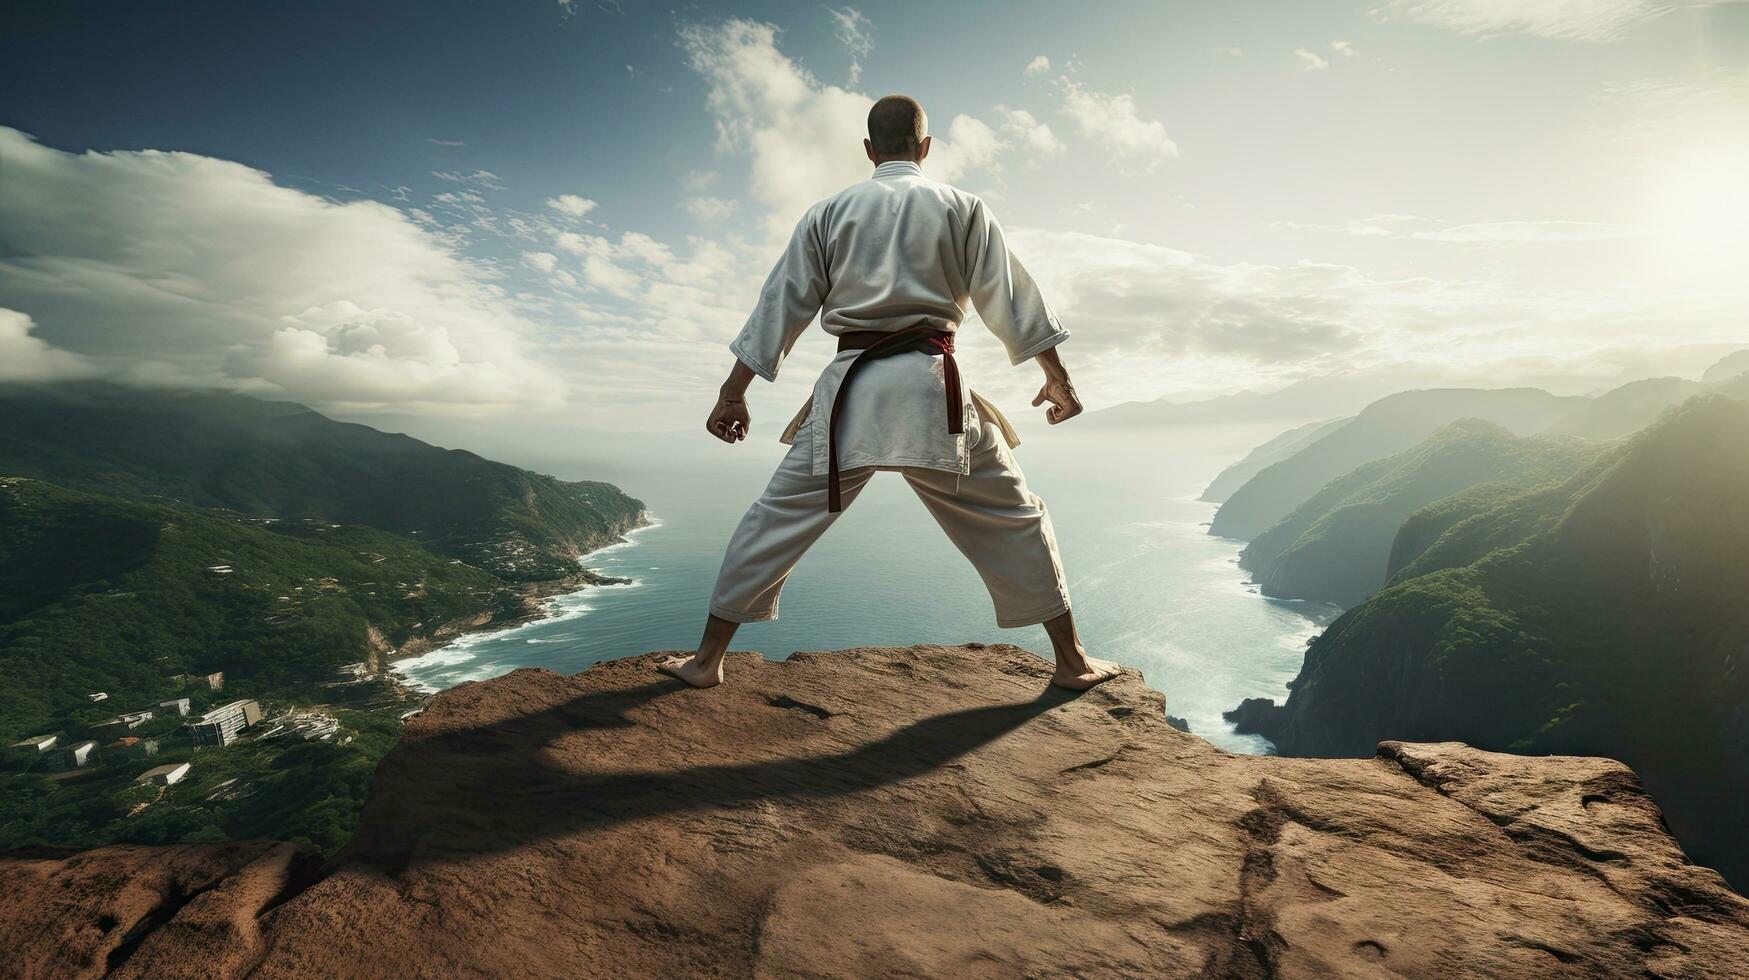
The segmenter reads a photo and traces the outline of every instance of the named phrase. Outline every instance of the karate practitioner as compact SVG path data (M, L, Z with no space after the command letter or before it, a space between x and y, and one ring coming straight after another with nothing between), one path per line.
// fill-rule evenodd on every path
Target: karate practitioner
M723 658L738 624L777 618L779 592L794 566L878 470L899 471L985 581L1001 628L1043 623L1055 650L1054 685L1081 691L1118 675L1116 665L1088 658L1075 629L1052 528L1043 502L1029 490L1010 450L1019 442L1006 418L962 383L952 354L954 332L973 307L1015 363L1036 359L1045 376L1033 406L1049 402L1046 419L1056 425L1083 411L1055 347L1069 336L1004 241L1001 229L981 199L925 177L920 166L931 150L924 111L912 98L889 95L869 113L865 152L875 167L872 177L816 204L802 217L743 329L729 347L737 360L706 423L710 433L731 444L745 438L751 423L743 395L754 375L773 381L784 357L815 316L839 342L836 356L781 439L792 448L732 536L715 586L704 636L694 656L667 660L660 668L696 687L712 687L723 680Z

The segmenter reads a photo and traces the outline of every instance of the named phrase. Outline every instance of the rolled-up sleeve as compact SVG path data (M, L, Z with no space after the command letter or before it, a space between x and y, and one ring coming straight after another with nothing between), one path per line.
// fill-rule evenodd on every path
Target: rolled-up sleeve
M757 305L730 348L735 357L767 381L775 380L779 367L798 338L819 313L829 287L817 211L811 209L797 225L784 252L762 287Z
M1036 283L1020 262L1008 249L1000 226L980 200L974 202L968 224L968 238L965 253L968 262L967 281L973 304L985 325L1003 344L1014 364L1018 364L1062 342L1070 336L1043 298Z

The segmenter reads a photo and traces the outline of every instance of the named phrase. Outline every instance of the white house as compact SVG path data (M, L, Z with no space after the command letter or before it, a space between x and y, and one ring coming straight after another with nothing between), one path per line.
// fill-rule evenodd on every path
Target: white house
M146 771L136 778L135 783L155 783L166 786L173 785L186 777L192 767L189 761L158 766Z

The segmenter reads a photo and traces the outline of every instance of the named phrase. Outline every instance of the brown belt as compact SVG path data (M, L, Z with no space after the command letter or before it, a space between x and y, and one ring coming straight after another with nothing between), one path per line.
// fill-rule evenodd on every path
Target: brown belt
M850 363L837 389L828 423L828 510L832 513L841 512L840 473L837 449L837 428L851 381L867 362L901 353L916 351L942 356L947 406L948 433L961 435L964 431L963 404L959 372L954 356L954 333L918 326L896 332L868 331L851 331L839 336L838 351L861 350L860 354Z

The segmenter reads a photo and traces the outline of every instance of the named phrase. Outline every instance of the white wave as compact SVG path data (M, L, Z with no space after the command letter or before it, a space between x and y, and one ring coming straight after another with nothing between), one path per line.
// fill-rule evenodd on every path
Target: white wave
M465 634L422 655L397 662L391 669L409 686L426 693L433 693L466 681L490 679L514 668L495 660L481 662L469 670L450 669L479 661L481 655L475 650L482 645L521 638L527 643L548 643L575 638L576 634L554 637L520 637L525 632L547 629L556 624L580 618L597 608L592 600L599 591L634 589L644 584L634 579L626 582L586 586L582 589L544 599L545 617L498 630ZM625 532L626 540L609 545L583 556L586 560L607 551L627 548L636 543L635 537L650 529L663 526L652 514L648 524Z

